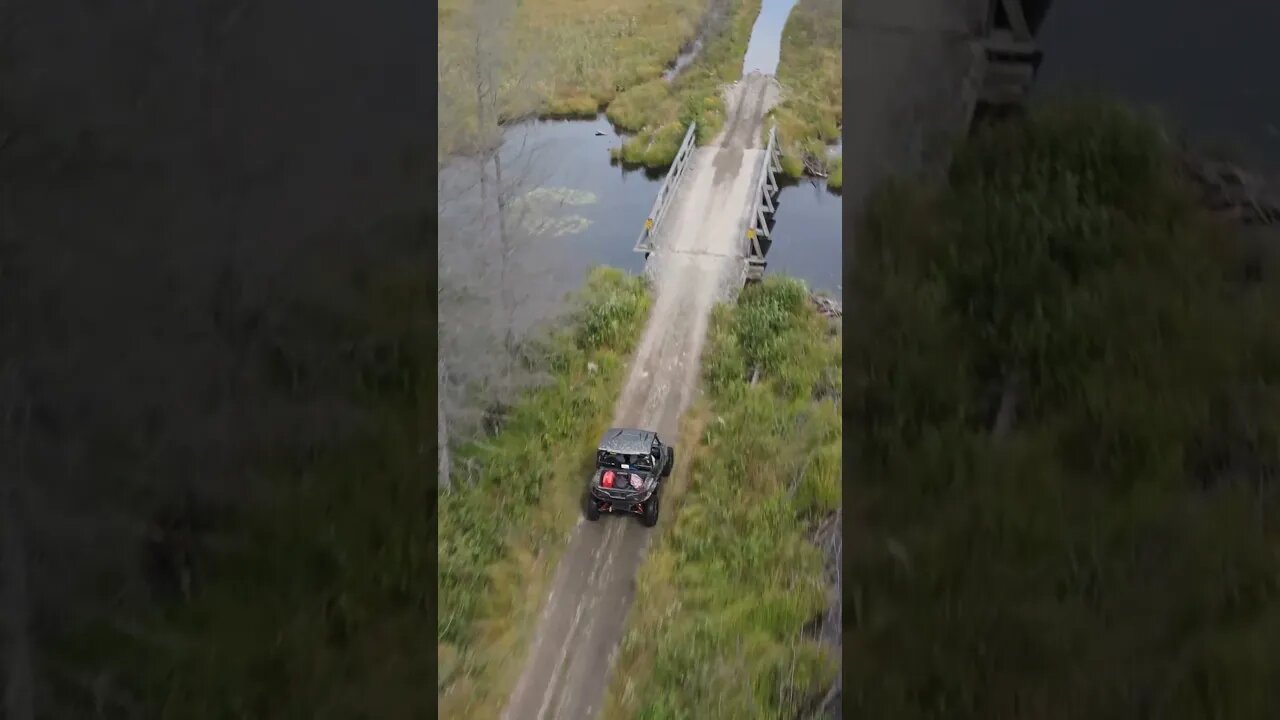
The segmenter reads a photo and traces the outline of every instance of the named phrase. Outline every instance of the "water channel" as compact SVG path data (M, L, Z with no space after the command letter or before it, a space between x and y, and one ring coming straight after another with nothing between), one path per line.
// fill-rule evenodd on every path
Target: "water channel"
M763 0L761 10L755 21L744 57L743 70L744 75L756 70L765 74L775 74L779 63L783 28L797 0Z

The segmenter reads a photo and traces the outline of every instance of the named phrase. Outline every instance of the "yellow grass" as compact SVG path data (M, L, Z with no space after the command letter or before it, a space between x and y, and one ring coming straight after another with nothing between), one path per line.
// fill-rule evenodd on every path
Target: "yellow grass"
M531 81L536 88L540 114L560 116L593 116L622 91L661 76L664 68L676 58L682 46L693 38L698 20L705 10L708 0L540 0L522 3L515 9L511 38L522 69L537 69ZM441 0L439 22L443 66L447 56L467 53L469 16L477 0Z

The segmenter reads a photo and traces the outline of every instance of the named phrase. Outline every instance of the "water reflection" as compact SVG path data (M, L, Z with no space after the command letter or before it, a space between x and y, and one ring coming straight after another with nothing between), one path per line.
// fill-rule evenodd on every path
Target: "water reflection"
M784 186L780 192L772 230L773 242L766 255L768 264L766 274L785 274L802 279L813 289L837 293L841 290L842 256L841 240L842 220L842 201L840 196L826 188L825 182L805 180L793 185Z
M621 143L621 139L603 116L589 121L531 121L507 129L500 155L510 219L525 243L535 246L526 265L554 287L558 296L577 289L590 266L604 264L636 272L643 268L643 257L631 250L656 195L659 182L643 172L625 169L612 163L607 150ZM475 163L460 159L440 174L441 223L460 229L476 222L483 190ZM497 184L492 165L485 176L492 188Z
M539 297L559 299L579 288L589 267L608 264L634 273L643 271L644 257L632 249L666 171L650 172L624 169L612 162L607 151L623 140L603 116L593 120L526 122L508 129L501 150L503 187L508 208L507 231L520 246L519 273L539 285ZM778 241L768 252L768 271L794 274L816 288L835 290L840 282L841 198L827 191L823 183L806 182L783 188L773 233ZM457 160L440 174L441 263L447 260L462 273L479 273L493 250L479 247L482 238L496 234L492 218L486 231L479 222L483 191L478 166L471 160ZM494 168L491 164L485 176L491 216L497 185ZM551 314L551 310L529 308L530 318Z

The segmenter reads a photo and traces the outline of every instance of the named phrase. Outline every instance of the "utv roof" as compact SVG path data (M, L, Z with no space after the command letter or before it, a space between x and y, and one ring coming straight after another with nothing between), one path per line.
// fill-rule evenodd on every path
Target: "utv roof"
M599 450L609 452L621 454L647 454L651 449L655 436L655 432L643 430L624 428L610 428L603 436L599 444Z

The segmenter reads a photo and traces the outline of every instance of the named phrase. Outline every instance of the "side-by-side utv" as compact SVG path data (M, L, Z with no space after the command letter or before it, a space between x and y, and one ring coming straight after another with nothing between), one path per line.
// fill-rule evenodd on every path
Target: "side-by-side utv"
M584 514L589 521L597 521L602 513L625 513L637 515L645 526L652 527L657 523L662 483L671 473L674 466L675 448L661 441L654 431L613 427L604 434L597 451L596 468L589 481L584 498Z

